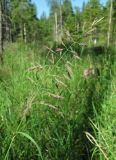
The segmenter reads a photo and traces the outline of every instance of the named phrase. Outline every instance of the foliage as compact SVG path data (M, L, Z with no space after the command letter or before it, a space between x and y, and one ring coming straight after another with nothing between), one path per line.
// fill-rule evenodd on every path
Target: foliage
M66 41L72 41L72 37L74 41L84 43L89 46L93 46L94 44L94 40L97 41L97 45L101 44L103 45L107 44L107 37L109 16L110 5L109 4L110 0L105 6L100 5L100 0L91 0L86 3L83 4L82 10L77 7L74 9L70 0L47 0L48 4L50 8L50 14L47 18L43 12L43 15L39 18L37 18L36 13L36 7L31 1L25 0L19 2L18 0L12 0L10 1L6 0L4 6L6 6L5 9L4 16L5 22L4 31L4 40L8 38L14 42L17 40L23 41L26 43L31 43L48 44L49 46L49 43L56 42L61 43L63 40L66 44ZM111 33L111 38L112 44L115 44L115 4L113 0L112 26ZM101 19L102 19L98 24L97 22Z

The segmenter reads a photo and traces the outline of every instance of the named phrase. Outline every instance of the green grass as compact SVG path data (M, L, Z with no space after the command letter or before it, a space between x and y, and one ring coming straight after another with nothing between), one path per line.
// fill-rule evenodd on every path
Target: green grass
M93 134L94 132L91 126L90 119L95 120L96 125L98 121L96 117L96 113L100 113L100 118L102 118L102 105L105 100L105 96L110 85L112 76L109 69L113 64L113 60L108 55L100 56L94 58L88 55L84 57L80 60L74 59L74 57L64 55L63 58L57 57L54 64L49 61L50 57L40 56L41 55L40 51L33 52L33 50L20 44L13 44L6 48L5 63L0 69L0 122L1 120L0 129L0 160L16 160L14 159L23 160L27 159L60 160L73 160L91 159L93 151L93 147L87 138L85 132ZM91 77L86 80L83 76L83 70L91 65L92 64L99 67L100 73L100 77ZM99 137L98 131L95 135ZM95 109L93 106L94 103Z
M114 75L111 81L111 84L105 99L104 100L102 106L101 114L99 114L95 111L96 114L95 115L94 124L92 121L92 123L94 130L96 142L99 146L95 146L97 145L94 143L95 147L94 146L93 157L92 159L96 159L102 160L107 159L112 160L116 160L116 106L116 78ZM115 64L114 67L115 69Z

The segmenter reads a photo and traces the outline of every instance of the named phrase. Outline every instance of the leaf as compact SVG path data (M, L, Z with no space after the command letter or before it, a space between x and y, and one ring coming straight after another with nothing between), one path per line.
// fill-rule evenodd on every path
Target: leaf
M19 134L25 137L31 141L36 147L38 151L39 155L41 158L41 160L43 160L43 157L42 156L40 147L38 145L32 137L26 133L22 132L17 132L17 134Z

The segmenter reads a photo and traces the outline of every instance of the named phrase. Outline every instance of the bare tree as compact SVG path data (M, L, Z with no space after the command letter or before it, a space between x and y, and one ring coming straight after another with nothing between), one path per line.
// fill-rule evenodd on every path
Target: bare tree
M3 62L3 31L2 33L3 29L2 31L3 21L2 17L3 11L2 6L3 2L2 4L3 0L0 0L0 59L2 64Z
M52 14L50 15L54 15L54 40L57 42L61 42L63 34L63 25L62 10L62 5L63 1L61 0L46 0L50 7L51 7L52 13L51 11Z
M57 12L54 13L55 19L55 37L54 35L56 42L58 38L58 25L57 16Z
M62 0L60 0L59 3L60 16L60 41L61 41L63 34L63 24L62 11Z
M113 5L113 0L110 0L110 6L109 17L109 21L108 32L107 43L107 47L109 47L110 43L111 33L111 29L112 19Z

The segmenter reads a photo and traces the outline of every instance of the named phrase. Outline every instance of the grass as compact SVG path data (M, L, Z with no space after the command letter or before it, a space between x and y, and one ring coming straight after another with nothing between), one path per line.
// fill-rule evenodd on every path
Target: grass
M90 159L94 154L93 150L94 148L86 136L85 131L99 138L98 132L94 132L90 122L90 119L94 121L96 126L98 122L98 119L102 118L102 112L105 101L105 96L111 83L110 67L113 66L113 61L109 55L99 56L93 59L93 56L83 56L81 60L75 58L71 56L67 56L63 52L63 58L56 56L55 64L49 61L50 57L40 56L41 55L40 51L33 52L33 50L20 44L14 44L6 48L5 61L5 65L0 68L0 118L1 122L0 127L0 150L1 160L7 160L16 159L23 160L27 159L60 160L75 160ZM83 73L84 69L90 66L92 64L99 67L100 72L100 76L96 77L90 77L85 80ZM101 113L99 118L98 114ZM112 149L113 154L115 154Z
M105 159L112 160L116 160L116 117L116 107L115 109L116 101L116 79L114 75L111 81L111 84L109 88L108 92L105 99L104 100L102 106L101 114L98 114L95 110L95 118L93 123L92 121L92 127L93 125L96 141L99 145L101 147L99 147L95 145L93 154L93 158L91 159L98 159L99 156L99 160L103 160ZM115 64L114 67L115 69Z

